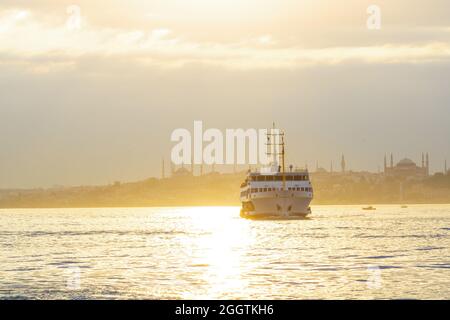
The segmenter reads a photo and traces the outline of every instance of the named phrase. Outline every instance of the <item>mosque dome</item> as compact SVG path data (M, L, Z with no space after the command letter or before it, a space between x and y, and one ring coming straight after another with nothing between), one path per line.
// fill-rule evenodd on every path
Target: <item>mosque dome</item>
M406 159L402 159L397 165L397 166L402 167L415 167L416 165L411 159L405 158Z
M183 167L178 169L174 172L175 177L176 176L187 176L191 174L191 172L185 168Z

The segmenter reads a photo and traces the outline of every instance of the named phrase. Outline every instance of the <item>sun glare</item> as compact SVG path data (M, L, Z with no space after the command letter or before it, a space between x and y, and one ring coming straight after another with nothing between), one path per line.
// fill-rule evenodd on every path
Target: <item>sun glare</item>
M201 292L200 297L198 290L193 297L190 291L186 292L183 298L189 299L196 298L225 298L220 296L223 292L238 292L245 289L246 284L241 274L243 259L247 249L253 244L254 239L250 223L243 221L239 218L239 208L233 207L206 207L202 208L197 208L187 209L186 213L191 217L190 222L193 228L197 229L203 236L195 239L187 244L182 244L189 246L188 250L190 257L190 261L191 265L198 266L205 269L201 276L207 285Z

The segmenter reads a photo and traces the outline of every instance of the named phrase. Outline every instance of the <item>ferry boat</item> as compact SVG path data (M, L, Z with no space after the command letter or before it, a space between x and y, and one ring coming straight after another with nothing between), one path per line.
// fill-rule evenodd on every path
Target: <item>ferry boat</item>
M284 132L274 127L267 135L267 154L271 160L270 164L255 171L248 170L246 178L241 187L240 199L242 203L241 214L241 218L252 219L293 219L304 218L311 214L310 204L313 198L313 189L307 169L296 169L291 165L288 172L285 169L285 137Z

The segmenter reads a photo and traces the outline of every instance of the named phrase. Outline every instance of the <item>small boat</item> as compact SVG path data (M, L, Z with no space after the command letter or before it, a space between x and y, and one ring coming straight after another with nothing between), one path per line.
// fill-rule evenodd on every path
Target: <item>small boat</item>
M400 207L404 209L407 208L409 207L406 205L403 205Z
M376 208L372 206L368 206L370 207L364 207L361 209L368 211L372 211L376 210Z

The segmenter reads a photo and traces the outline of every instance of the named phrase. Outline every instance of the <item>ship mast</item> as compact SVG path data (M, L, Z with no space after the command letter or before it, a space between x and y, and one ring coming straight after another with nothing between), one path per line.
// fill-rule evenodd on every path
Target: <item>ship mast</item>
M284 132L280 132L280 136L281 142L280 141L281 147L281 152L280 157L281 155L282 170L281 174L282 174L283 187L283 191L286 191L286 185L285 166L285 145L284 136Z
M287 190L286 189L285 162L285 147L284 132L280 130L275 128L275 123L273 123L273 127L268 134L268 154L272 157L273 161L272 165L277 165L277 171L281 174L282 178L283 186L283 191Z

